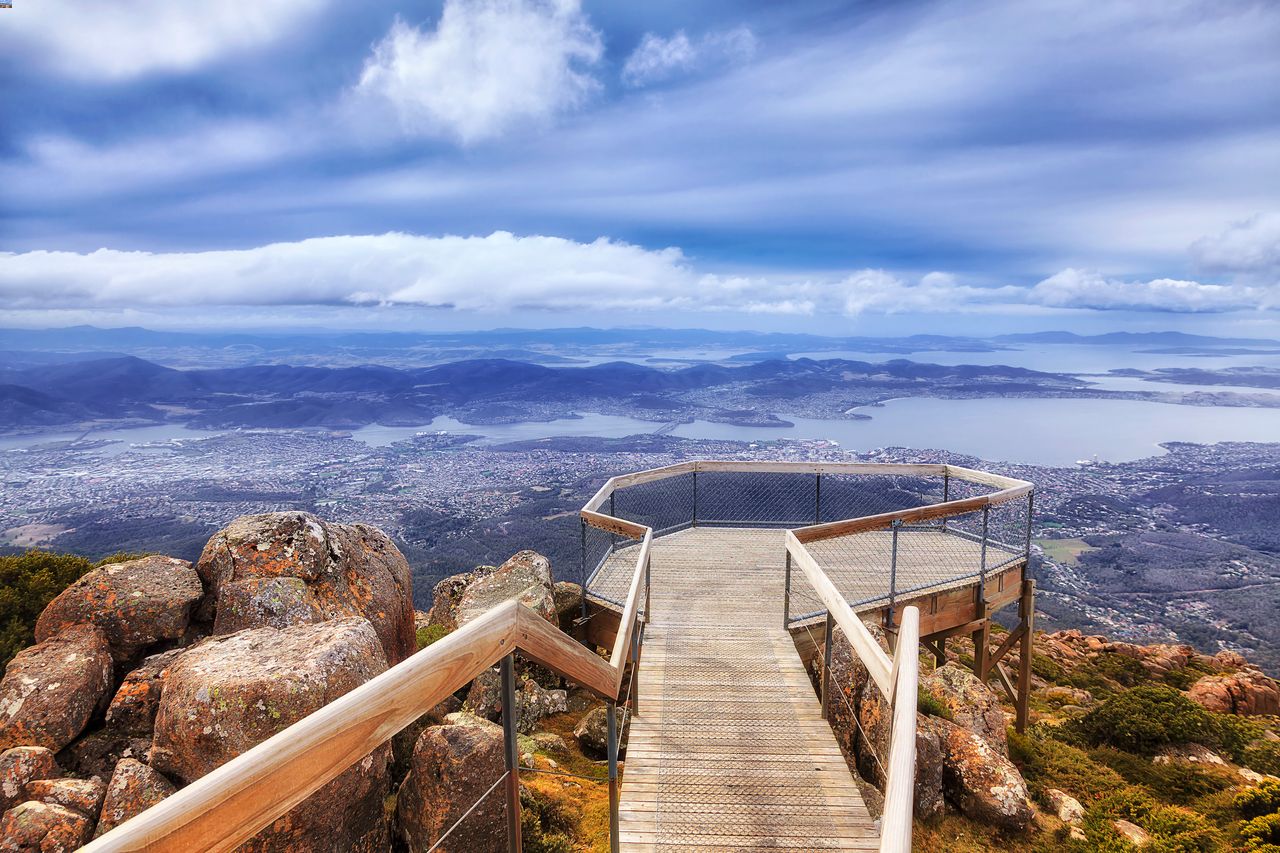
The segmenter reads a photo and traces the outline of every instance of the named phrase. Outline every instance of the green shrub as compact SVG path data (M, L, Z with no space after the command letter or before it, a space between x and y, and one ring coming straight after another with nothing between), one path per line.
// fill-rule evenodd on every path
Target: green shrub
M1251 743L1259 739L1266 729L1262 724L1250 718L1228 714L1210 714L1216 730L1217 745L1237 762L1242 762L1245 753Z
M918 695L918 710L921 714L943 718L949 720L953 720L953 715L949 707L934 695L923 688L919 688Z
M1137 788L1130 787L1106 796L1091 809L1087 815L1085 830L1092 842L1115 838L1116 834L1111 821L1123 819L1134 823L1152 835L1152 842L1146 849L1171 853L1207 853L1220 847L1222 840L1220 832L1202 816L1186 809L1162 804Z
M0 556L0 661L5 667L16 653L34 642L34 628L37 618L50 601L77 579L94 567L93 563L83 557L32 550L17 556Z
M1150 754L1161 746L1171 743L1190 742L1215 745L1219 742L1220 728L1214 716L1178 691L1161 685L1142 685L1115 695L1069 725L1089 744L1095 746L1111 746L1130 752Z
M1280 813L1273 813L1267 815L1256 817L1244 823L1240 830L1240 836L1244 850L1260 853L1280 844Z
M450 633L448 629L441 625L429 625L416 629L416 634L417 648L420 650L432 644Z
M1126 786L1125 780L1114 771L1093 761L1085 751L1055 739L1053 735L1057 733L1052 727L1037 725L1024 736L1011 731L1009 735L1009 757L1019 768L1033 793L1041 797L1047 788L1058 788L1071 794L1086 803L1097 800L1108 793Z
M1240 762L1256 772L1273 775L1280 775L1280 742L1272 741L1267 741L1245 748L1240 757Z
M528 853L574 853L576 847L571 836L581 819L580 806L564 798L552 796L543 791L529 787L521 787L521 830L522 850Z
M1272 780L1266 780L1256 787L1248 788L1237 795L1234 801L1235 806L1245 818L1253 818L1280 812L1280 783Z
M1174 762L1157 764L1146 758L1109 747L1102 747L1089 751L1090 758L1120 774L1127 782L1144 788L1162 800L1180 804L1187 804L1204 796L1235 787L1239 782L1239 777L1230 769L1219 766L1202 766L1186 762Z

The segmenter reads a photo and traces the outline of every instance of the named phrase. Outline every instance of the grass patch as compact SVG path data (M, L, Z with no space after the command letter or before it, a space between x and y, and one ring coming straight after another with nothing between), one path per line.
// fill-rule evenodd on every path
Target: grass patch
M1073 566L1078 565L1080 555L1095 548L1080 538L1065 538L1063 539L1040 539L1036 542L1042 549L1047 558L1059 563Z
M450 633L448 629L441 625L429 625L416 629L416 638L418 650L428 647Z

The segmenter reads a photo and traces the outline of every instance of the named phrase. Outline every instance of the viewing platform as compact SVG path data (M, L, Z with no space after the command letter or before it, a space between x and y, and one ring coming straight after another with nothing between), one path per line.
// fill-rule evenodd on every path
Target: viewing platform
M906 853L912 841L919 658L922 649L945 661L947 638L972 636L975 672L983 682L995 676L1014 702L1019 731L1026 726L1035 584L1027 575L1034 487L1027 482L951 465L694 461L611 478L580 511L582 613L571 635L515 598L498 604L437 641L254 746L84 847L87 852L233 850L499 663L505 761L473 803L431 843L434 850L486 797L500 798L506 851L521 851L521 774L548 770L523 765L517 740L516 657L541 665L605 702L611 850L618 851L872 850ZM886 707L887 746L873 748L883 783L883 812L874 820L827 718L833 687L828 664L816 689L809 673L821 648L829 655L837 627ZM993 613L1017 600L1018 624L991 650L988 637ZM1009 673L1003 661L1018 648L1017 673ZM883 628L887 651L868 626ZM558 567L560 580L572 576L574 567Z

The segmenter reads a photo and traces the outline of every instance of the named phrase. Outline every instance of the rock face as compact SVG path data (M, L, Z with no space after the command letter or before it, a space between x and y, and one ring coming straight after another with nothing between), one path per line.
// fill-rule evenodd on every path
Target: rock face
M389 664L394 665L416 651L410 570L403 556L383 533L372 526L330 524L308 513L286 512L241 517L211 537L195 567L209 592L199 608L200 617L213 619L215 635L259 627L278 627L361 616L372 624Z
M118 763L107 786L95 837L103 834L149 808L175 792L175 788L169 780L149 766L131 758L125 758Z
M89 817L94 818L100 813L106 787L100 779L96 778L86 780L71 778L45 779L29 782L26 786L26 799L65 807Z
M403 839L411 853L425 853L505 771L503 734L499 726L469 714L451 714L444 725L430 727L423 732L414 748L410 770L397 795L397 817ZM495 791L436 849L442 853L483 853L506 850L505 799Z
M554 583L553 592L553 598L559 622L562 628L567 628L571 626L573 621L581 615L581 611L583 594L581 585L567 581L562 581Z
M544 689L530 677L519 680L515 693L517 721L517 730L523 734L531 734L539 722L550 715L567 712L567 691L560 689ZM466 711L491 721L500 721L502 712L501 678L498 670L488 669L473 681L464 705Z
M931 695L950 711L954 722L974 732L985 739L1002 755L1007 755L1007 725L1004 713L995 694L972 673L955 664L948 664L938 668L920 682L921 691Z
M29 800L5 812L0 823L0 851L6 853L70 853L89 842L93 824L91 819L82 814L62 806Z
M942 728L944 735L943 783L947 798L970 818L1011 830L1023 830L1030 824L1033 814L1025 783L1018 770L983 737L946 720L937 719L936 724Z
M1207 709L1215 712L1242 715L1280 715L1280 685L1257 669L1247 668L1230 675L1204 676L1189 688L1188 695L1191 699Z
M498 567L483 565L475 567L472 571L449 576L438 582L433 589L432 598L432 605L427 615L427 624L440 626L450 631L457 629L456 611L463 594L470 585L496 571Z
M106 712L106 721L113 730L130 734L145 735L151 733L163 686L171 666L185 650L176 649L148 657L135 669L125 676Z
M128 660L144 647L161 640L179 639L187 627L191 608L205 593L200 580L189 562L169 557L152 556L102 567L86 574L57 596L40 615L35 631L37 641L42 642L70 626L92 623L103 630L116 661Z
M927 820L942 815L945 810L944 783L944 768L945 747L944 730L939 723L944 722L933 717L917 715L915 792L914 796L914 817Z
M19 653L12 659L0 684L0 749L23 745L37 745L56 751L68 744L85 728L93 713L103 702L111 686L113 671L111 652L104 632L93 624L74 625Z
M33 799L24 793L26 786L36 780L52 779L60 775L60 770L51 751L43 747L13 747L0 754L0 812L7 810L25 799Z
M458 598L453 617L456 626L460 627L497 605L513 598L528 606L553 624L558 621L549 560L533 551L525 550L514 555L494 571L469 583Z
M370 624L361 617L295 626L285 629L261 628L210 639L184 653L171 668L157 713L151 763L156 769L188 784L386 669L383 647ZM354 765L245 845L241 850L374 850L386 838L382 801L389 787L387 746Z

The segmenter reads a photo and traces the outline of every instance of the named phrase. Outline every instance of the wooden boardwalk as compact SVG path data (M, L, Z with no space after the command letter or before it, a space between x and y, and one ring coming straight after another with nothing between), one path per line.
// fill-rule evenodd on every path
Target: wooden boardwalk
M878 850L879 835L829 727L792 640L782 626L782 531L698 527L654 540L652 555L652 620L647 627L638 679L638 713L631 723L621 790L621 846L627 851Z

